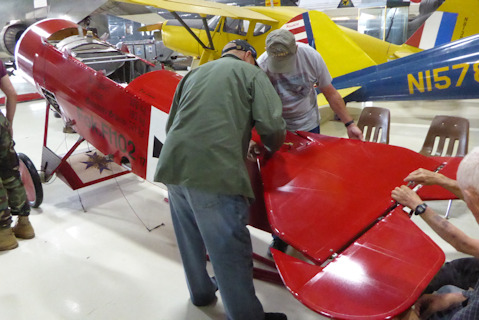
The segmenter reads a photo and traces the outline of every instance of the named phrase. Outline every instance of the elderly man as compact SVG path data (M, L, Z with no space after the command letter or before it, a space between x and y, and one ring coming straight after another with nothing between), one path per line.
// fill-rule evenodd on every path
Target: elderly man
M479 281L473 290L465 290L452 286L444 286L434 294L424 294L415 305L415 312L423 319L451 319L458 320L479 319ZM422 201L418 195L407 186L401 186L392 191L393 199L413 210L415 214L420 216L438 235L459 251L479 258L479 240L472 238L437 214ZM422 169L412 173L404 180L427 184L437 183L447 188L463 198L475 218L479 223L479 147L477 147L464 158L459 166L457 174L457 187L454 181L434 174Z
M261 304L256 296L253 281L252 245L248 229L249 200L254 197L245 163L247 156L252 127L255 127L267 151L272 153L281 147L285 136L285 123L281 115L281 102L273 87L262 70L256 66L256 50L244 40L234 40L227 44L220 59L207 63L189 72L178 85L171 108L167 126L167 137L161 152L155 180L165 183L168 188L172 218L192 303L197 306L205 306L216 302L215 291L219 289L228 319L235 320L286 320L286 315L279 313L265 313ZM214 271L214 278L210 278L206 268L206 252L208 252Z
M0 88L4 93L6 97L6 118L0 111L0 251L13 249L19 246L16 238L30 239L36 236L29 220L30 209L23 184L20 178L19 167L19 160L14 148L12 124L16 108L17 95L6 71L4 64L0 60ZM18 219L15 226L11 229L12 215L18 215Z

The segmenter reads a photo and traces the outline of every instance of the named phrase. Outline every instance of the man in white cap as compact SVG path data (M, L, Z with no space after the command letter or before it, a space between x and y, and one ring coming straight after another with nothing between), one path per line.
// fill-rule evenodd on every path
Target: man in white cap
M283 104L283 117L287 124L287 129L291 131L306 131L319 132L319 114L316 87L320 90L328 101L331 108L346 126L349 137L355 139L363 139L362 132L354 123L346 108L344 101L332 84L332 78L321 56L315 49L304 43L296 43L294 36L290 31L283 29L271 31L266 40L266 52L258 58L258 65L265 71L279 95Z
M349 138L362 140L363 136L361 131L354 122L347 110L344 101L332 84L332 78L322 57L315 49L304 43L296 43L294 35L286 29L278 29L271 32L266 39L266 52L259 57L258 64L267 74L282 101L283 109L283 117L286 122L288 131L302 131L320 133L320 116L317 101L317 88L323 93L333 111L345 125ZM273 235L274 240L271 246L284 252L288 245Z

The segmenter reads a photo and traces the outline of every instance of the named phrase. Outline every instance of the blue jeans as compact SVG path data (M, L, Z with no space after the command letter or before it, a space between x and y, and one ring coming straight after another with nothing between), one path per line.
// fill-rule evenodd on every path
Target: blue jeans
M191 299L195 305L205 305L214 301L216 288L206 269L206 252L208 252L213 268L217 285L220 292L228 319L233 320L264 320L264 312L261 304L256 296L253 281L252 243L247 226L249 211L247 199L239 195L227 195L204 192L193 188L175 185L168 185L170 208L176 236L185 272Z
M310 130L309 132L314 133L320 134L320 127L318 124L318 126Z

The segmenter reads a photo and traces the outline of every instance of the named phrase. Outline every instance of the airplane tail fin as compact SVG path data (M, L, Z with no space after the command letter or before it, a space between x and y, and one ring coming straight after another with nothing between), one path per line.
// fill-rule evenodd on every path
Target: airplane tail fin
M316 11L309 11L297 16L281 27L288 30L294 34L297 42L302 42L308 44L319 52L323 58L333 78L348 73L377 64L372 59L333 22L327 15L322 12Z
M434 12L433 12L420 28L406 41L406 44L412 46L425 50L466 37L479 33L479 2L476 0L447 0Z

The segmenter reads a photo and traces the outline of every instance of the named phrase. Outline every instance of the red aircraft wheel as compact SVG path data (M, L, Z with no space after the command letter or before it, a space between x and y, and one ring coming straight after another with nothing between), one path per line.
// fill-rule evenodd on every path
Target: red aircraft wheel
M18 153L19 160L19 169L21 176L22 181L24 185L28 201L31 207L35 208L39 207L43 200L43 191L41 182L40 177L34 165L30 159L26 155L22 153Z

